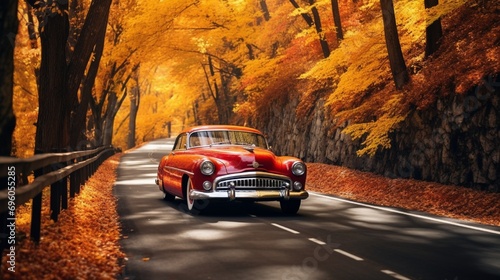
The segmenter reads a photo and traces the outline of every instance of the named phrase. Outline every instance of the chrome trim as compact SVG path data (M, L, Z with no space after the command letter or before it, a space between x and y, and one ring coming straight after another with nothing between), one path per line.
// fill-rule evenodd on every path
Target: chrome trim
M203 175L210 176L214 173L216 169L215 165L212 161L208 160L203 160L199 167L200 167L200 171ZM206 163L210 163L212 167L212 168L211 172L206 174L206 173L203 172L203 165Z
M231 188L227 191L228 195L228 197L232 202L235 199L236 195L236 191L234 187L229 187Z
M216 178L213 183L213 187L214 191L223 190L229 190L227 189L234 185L237 190L238 186L235 184L229 184L232 182L242 182L245 186L241 186L242 188L251 189L281 189L290 188L292 181L289 177L282 175L259 171L251 171L242 173L232 174L221 176ZM223 182L228 180L227 186L219 187L219 183ZM272 181L270 186L265 184L267 180ZM260 183L260 187L256 186Z
M194 176L194 173L189 171L173 167L169 166L165 166L162 168L167 169L173 170L185 173L192 176L193 174Z
M293 163L291 169L292 173L296 176L301 176L305 174L306 170L306 166L303 162L299 161L297 161ZM295 169L298 164L302 165L303 167L303 172L301 174L297 174L295 173Z
M242 173L232 174L221 176L214 180L212 191L205 191L191 190L189 194L189 198L194 200L215 199L226 199L233 200L242 199L265 200L278 200L301 199L305 199L309 196L308 192L304 190L298 191L294 191L291 189L292 181L289 177L281 175L258 171L251 171ZM275 180L277 183L271 186L262 185L258 187L250 185L238 187L238 180L251 180L248 182L257 182L262 179L261 183L267 180ZM218 183L228 181L226 186L222 188L217 188Z
M290 190L234 190L234 194L231 189L231 191L224 191L206 192L191 190L188 198L195 200L218 199L227 199L231 200L240 199L273 200L277 200L300 199L306 199L309 195L307 191L293 192L288 191Z

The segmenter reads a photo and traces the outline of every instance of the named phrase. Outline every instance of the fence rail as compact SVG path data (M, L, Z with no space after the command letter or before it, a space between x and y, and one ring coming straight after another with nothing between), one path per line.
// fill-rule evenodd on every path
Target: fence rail
M41 216L42 206L42 194L44 189L50 186L50 213L52 220L57 221L61 209L66 209L68 205L68 177L69 179L69 197L73 197L80 192L80 187L97 169L101 163L115 152L114 147L102 147L91 150L62 153L41 154L25 159L6 157L0 157L0 252L6 247L7 240L12 233L6 225L15 223L15 208L27 202L32 199L31 231L30 236L37 244L40 239ZM35 178L32 182L28 182L28 177L34 173Z

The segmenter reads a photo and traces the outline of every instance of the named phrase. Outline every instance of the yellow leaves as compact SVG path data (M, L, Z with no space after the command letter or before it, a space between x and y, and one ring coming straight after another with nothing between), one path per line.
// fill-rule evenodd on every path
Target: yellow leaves
M426 25L429 25L439 18L444 16L468 2L468 0L440 0L438 4L438 5L435 6L426 10L427 15L426 16Z
M329 58L321 60L308 71L300 76L304 79L309 80L311 85L316 86L312 81L317 81L333 79L333 90L326 98L326 106L339 123L349 121L344 131L354 138L364 137L363 148L358 151L359 155L374 155L377 149L390 147L389 133L401 122L405 119L407 112L407 101L403 100L403 94L395 91L392 84L392 76L387 55L387 51L384 36L384 28L380 8L379 1L371 0L364 3L360 10L363 23L349 28L338 48L334 49ZM405 58L412 63L419 63L423 58L423 51L426 15L423 3L416 1L404 0L395 2L397 22L400 33L400 39Z
M395 92L391 94L385 94L379 93L379 96L375 96L370 98L361 105L353 109L343 111L336 115L343 120L350 120L350 122L343 130L343 132L350 135L354 139L365 137L362 143L363 147L356 152L360 156L365 155L374 156L379 148L391 148L391 140L389 137L390 132L397 128L398 124L405 120L408 113L404 100L404 93ZM371 121L366 121L367 116L373 118Z
M380 147L385 148L391 148L391 140L389 137L389 133L401 122L405 119L406 115L402 116L392 116L384 115L376 121L366 123L352 124L346 127L343 131L344 133L349 134L355 139L360 138L365 135L367 135L366 139L363 142L364 147L356 152L360 156L366 154L370 156L374 156L377 151Z
M212 45L212 44L209 43L209 41L202 38L199 38L193 37L192 40L196 45L198 47L198 51L201 53L205 54Z

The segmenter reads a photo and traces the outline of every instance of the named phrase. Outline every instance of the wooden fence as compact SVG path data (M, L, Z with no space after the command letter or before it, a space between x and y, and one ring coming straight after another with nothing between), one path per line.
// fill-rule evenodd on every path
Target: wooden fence
M0 253L10 244L15 236L15 209L32 199L31 231L30 236L37 244L40 240L41 217L42 207L42 193L45 188L50 186L50 214L52 220L57 221L60 210L68 208L68 181L69 183L69 198L73 197L80 192L80 187L97 169L101 163L116 151L111 147L102 147L92 150L62 153L39 154L27 159L23 159L8 157L0 157ZM34 180L29 183L27 178L34 174Z

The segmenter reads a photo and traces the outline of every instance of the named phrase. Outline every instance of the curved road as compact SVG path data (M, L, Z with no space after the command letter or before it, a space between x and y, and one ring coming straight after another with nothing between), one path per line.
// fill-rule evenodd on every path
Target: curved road
M118 199L118 211L121 217L123 238L121 243L126 254L125 269L119 279L281 279L285 280L318 279L429 279L451 280L475 279L500 279L500 227L490 227L413 212L358 203L315 193L305 200L297 216L283 216L277 202L261 203L226 203L209 205L208 210L199 215L188 214L185 203L178 199L173 202L162 201L162 194L154 183L158 162L162 155L169 153L173 143L173 139L163 139L151 142L124 155L118 169L115 194Z

